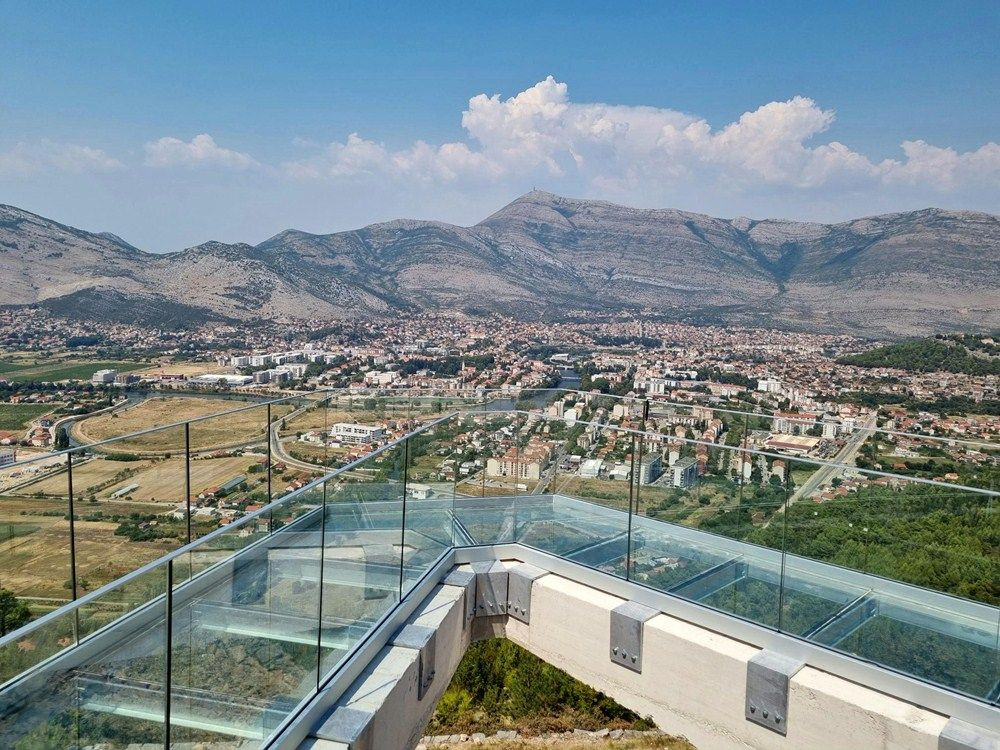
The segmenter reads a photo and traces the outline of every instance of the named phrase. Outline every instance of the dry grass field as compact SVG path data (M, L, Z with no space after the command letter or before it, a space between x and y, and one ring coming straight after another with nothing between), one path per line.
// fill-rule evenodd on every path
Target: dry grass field
M185 490L184 456L175 456L168 459L121 462L98 457L74 467L74 493L81 499L94 493L100 502L115 502L110 496L118 490L134 483L140 486L128 494L136 502L163 503L183 503ZM241 474L247 474L248 468L258 460L253 457L238 456L230 457L193 459L191 463L191 489L194 496L211 487L216 487ZM21 488L19 494L31 494L39 492L55 496L65 496L67 492L66 472L62 472Z
M184 497L184 475L183 458L173 458L168 460L156 462L146 470L125 481L124 485L135 483L139 484L139 488L130 494L135 500L154 500L158 502L182 502ZM197 495L210 487L216 487L241 474L246 475L248 468L257 461L253 458L240 456L232 457L193 460L190 465L192 494ZM265 479L266 474L258 474L259 479Z
M40 597L69 598L70 590L66 587L70 577L69 525L65 517L29 517L40 528L32 534L0 542L0 562L3 572L0 584L19 595ZM77 576L86 583L86 590L92 590L164 554L179 544L176 540L159 540L155 542L132 542L126 537L113 534L119 524L112 522L80 521L76 522Z
M99 458L93 458L77 463L74 459L73 474L74 491L75 495L83 496L95 491L97 487L114 479L117 474L125 472L138 472L150 465L150 461L116 461ZM67 472L60 472L25 486L18 490L19 494L29 494L41 492L47 495L65 496L67 492ZM102 495L111 490L97 491Z
M241 401L191 397L171 397L167 398L152 398L120 411L84 419L74 426L74 435L82 442L91 443L154 427L235 410L250 405ZM263 442L266 430L266 411L264 406L253 408L222 415L191 424L190 433L192 449L202 451L244 444L259 438ZM184 447L184 426L177 426L117 442L103 449L109 452L162 453L182 451ZM285 405L274 405L272 409L272 419L289 412L292 407Z

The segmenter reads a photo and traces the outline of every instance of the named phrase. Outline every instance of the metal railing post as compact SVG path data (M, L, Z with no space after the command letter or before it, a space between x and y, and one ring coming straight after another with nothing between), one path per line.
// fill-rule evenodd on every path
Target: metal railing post
M70 573L71 595L73 602L78 598L78 586L75 529L75 513L72 452L68 452L67 457L67 480L70 558ZM74 639L78 644L80 639L79 612L77 608L74 612Z
M187 535L187 543L192 542L192 524L191 501L191 478L190 463L191 459L190 450L190 422L185 422L184 428L185 442L185 496Z
M173 602L173 559L169 559L167 566L167 580L165 602L165 637L164 696L164 744L165 750L169 750L171 742L171 708L172 690Z
M402 491L401 528L400 558L399 579L399 601L403 596L404 567L406 520L406 509L407 479L409 463L409 449L410 437L403 442L403 468Z
M631 437L631 458L630 465L631 467L629 485L629 495L627 521L627 538L626 565L625 576L626 580L630 580L631 576L632 558L632 534L633 512L633 499L635 492L634 484L636 479L635 464L635 460L636 440L634 434Z
M327 506L327 482L323 482L320 533L320 544L318 604L317 633L317 655L316 660L317 676L316 689L319 690L322 674L323 597L325 568L325 537Z
M784 493L784 505L782 509L781 558L781 563L777 621L777 628L780 633L783 629L783 609L785 589L787 545L787 526L789 511L789 480L791 476L792 462L790 461L787 466L787 472L783 483Z
M272 466L273 462L272 447L272 441L274 434L272 430L272 419L271 404L268 403L266 409L267 424L266 431L266 436L267 478L267 490L268 504L273 502L272 479ZM269 511L268 532L272 533L274 528L273 511Z

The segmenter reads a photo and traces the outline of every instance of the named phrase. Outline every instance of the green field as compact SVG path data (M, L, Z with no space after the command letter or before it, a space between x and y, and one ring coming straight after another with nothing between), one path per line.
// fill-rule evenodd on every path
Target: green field
M89 380L95 371L103 369L114 369L120 372L134 371L148 367L148 363L124 361L59 361L42 364L35 364L20 366L0 372L4 378L12 382L46 381L51 382L65 380ZM3 363L9 367L12 363Z
M18 370L30 366L34 366L36 363L32 363L24 361L14 361L4 360L0 362L0 375Z
M54 405L34 404L12 404L0 403L0 430L18 430L27 426L30 421L54 409Z

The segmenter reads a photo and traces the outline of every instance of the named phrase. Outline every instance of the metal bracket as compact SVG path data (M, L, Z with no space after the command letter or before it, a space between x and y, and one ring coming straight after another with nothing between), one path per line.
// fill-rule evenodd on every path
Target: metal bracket
M464 589L463 611L464 613L463 628L472 620L476 613L476 574L471 571L457 569L453 569L443 580L444 585L458 586Z
M998 733L952 717L949 720L940 734L938 746L939 750L1000 750L1000 737Z
M509 570L508 587L508 615L525 623L530 623L530 609L532 585L535 580L547 574L545 570L526 564L522 564Z
M505 565L499 561L472 562L473 569L476 575L476 616L488 616L503 615L507 613L508 590L508 571Z
M414 649L418 650L418 700L422 700L435 675L436 633L435 628L411 624L407 624L396 633L391 645Z
M611 661L639 673L642 671L642 647L644 623L661 612L630 600L614 608L610 614L610 636L609 655Z
M374 750L372 739L373 712L344 706L332 708L314 733L317 738L346 744L349 750Z
M782 735L787 734L789 686L790 679L805 665L803 661L794 659L772 651L762 650L749 660L747 671L745 717L749 720Z

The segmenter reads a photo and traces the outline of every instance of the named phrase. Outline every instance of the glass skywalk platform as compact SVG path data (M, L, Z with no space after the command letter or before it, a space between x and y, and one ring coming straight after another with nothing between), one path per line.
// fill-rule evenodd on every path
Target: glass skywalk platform
M627 503L579 497L561 490L556 477L540 478L533 494L482 484L477 495L466 494L458 481L417 484L417 461L454 437L456 422L469 416L440 418L393 443L104 586L0 639L0 747L25 750L41 747L107 748L194 743L210 748L263 748L438 562L456 548L516 545L656 591L724 616L723 622L749 623L918 681L987 706L1000 703L1000 608L924 588L637 512L639 483L622 483ZM992 493L986 494L989 523L998 522Z

